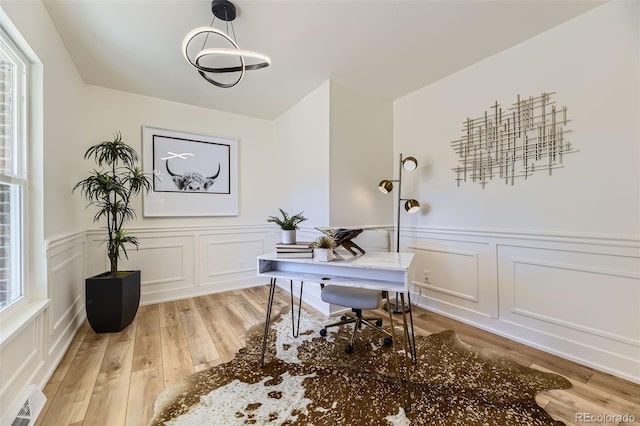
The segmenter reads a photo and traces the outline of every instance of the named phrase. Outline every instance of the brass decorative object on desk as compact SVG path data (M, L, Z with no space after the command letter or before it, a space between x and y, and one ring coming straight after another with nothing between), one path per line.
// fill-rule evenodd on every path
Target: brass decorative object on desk
M339 228L335 229L326 227L316 227L317 230L330 237L334 240L337 246L341 246L354 256L359 254L354 250L358 250L362 255L365 254L365 250L352 241L350 241L363 232L363 229L351 229Z

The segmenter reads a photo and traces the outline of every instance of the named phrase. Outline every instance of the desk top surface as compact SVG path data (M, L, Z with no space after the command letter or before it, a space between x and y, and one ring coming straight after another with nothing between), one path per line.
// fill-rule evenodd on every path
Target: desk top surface
M291 258L279 257L276 252L258 256L258 260L279 262L321 265L344 267L354 268L394 270L407 271L412 263L414 257L414 253L399 252L368 252L364 255L354 256L346 255L328 262L324 262L318 261L312 258Z

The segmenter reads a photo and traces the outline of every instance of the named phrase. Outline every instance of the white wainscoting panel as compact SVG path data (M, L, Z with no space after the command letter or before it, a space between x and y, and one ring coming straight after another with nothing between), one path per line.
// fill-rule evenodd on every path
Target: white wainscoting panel
M489 260L492 256L492 247L488 242L470 239L461 239L454 236L438 236L421 235L421 238L415 238L401 246L403 250L415 253L415 275L413 279L414 288L412 293L417 295L418 303L423 299L439 304L457 306L484 316L490 316L497 317L498 312L497 297L494 277L495 273L492 269Z
M47 357L57 362L62 358L75 333L86 317L84 309L85 304L84 293L84 281L86 268L85 241L85 234L81 233L56 239L49 242L47 253L47 280L48 296L51 300L47 339L49 343ZM52 368L49 374L54 373Z
M62 251L54 256L50 256L48 272L48 292L51 299L51 313L53 321L53 332L55 336L59 330L66 327L70 323L77 314L78 309L84 305L84 290L83 286L84 280L84 263L83 246L79 245Z
M590 351L592 357L614 363L607 371L620 375L628 368L640 378L640 265L638 258L622 253L611 252L604 248L599 253L579 247L554 246L542 247L527 247L499 244L498 249L500 307L500 320L555 337L561 341L575 342L586 347L585 352L575 354L575 358L581 358Z
M141 298L143 302L148 296L168 291L175 292L181 289L188 289L193 287L195 276L194 270L195 264L194 235L186 235L158 236L144 234L138 237L139 246L137 250L129 250L129 259L121 262L119 269L141 270Z
M210 227L167 229L144 228L130 229L129 233L137 237L139 244L138 251L133 248L128 250L128 259L120 260L119 269L134 269L142 271L141 304L148 304L243 288L267 283L260 281L256 275L256 257L268 251L273 251L275 242L280 233L269 226L234 226L232 227ZM106 271L108 267L100 230L89 231L90 270L95 274Z
M418 294L417 303L425 308L629 380L640 383L640 241L636 238L615 238L538 234L524 234L461 229L413 228L402 232L401 249L416 253L417 271L414 281ZM424 270L430 271L430 284L424 283Z
M501 281L505 287L505 295L511 294L513 298L506 296L502 299L506 308L505 317L517 318L518 315L570 328L599 336L634 344L640 344L640 322L630 321L629 314L634 312L640 298L640 288L637 283L638 277L595 268L521 258L511 258L513 278ZM606 309L606 315L603 315L603 304L617 309ZM590 311L593 315L584 315Z
M0 347L0 360L2 360L2 368L0 368L0 394L3 395L10 393L12 388L16 383L25 382L30 379L31 368L34 363L34 358L38 358L41 348L38 347L38 332L37 321L31 321L17 333L16 333ZM16 351L14 348L20 348Z
M6 416L14 415L20 407L29 385L34 384L42 389L64 355L75 333L85 317L84 310L84 280L85 258L84 253L85 233L83 232L50 240L46 245L47 279L47 300L37 301L33 304L41 307L22 318L20 326L5 340L0 345L0 418L0 422L7 420Z
M414 277L414 284L427 289L474 302L479 302L478 253L416 246L408 246L409 250L415 254L415 260L418 264L418 276Z
M198 281L202 284L216 284L223 283L235 275L241 275L245 278L249 278L246 274L252 274L255 279L256 271L256 257L264 253L265 240L246 234L231 236L227 235L221 236L208 234L200 237L201 255L200 276Z

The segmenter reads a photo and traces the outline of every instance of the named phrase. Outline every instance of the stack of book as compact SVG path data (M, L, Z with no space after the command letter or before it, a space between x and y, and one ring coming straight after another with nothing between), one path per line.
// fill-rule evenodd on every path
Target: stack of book
M313 242L297 242L293 244L276 243L276 249L277 257L288 258L313 258Z

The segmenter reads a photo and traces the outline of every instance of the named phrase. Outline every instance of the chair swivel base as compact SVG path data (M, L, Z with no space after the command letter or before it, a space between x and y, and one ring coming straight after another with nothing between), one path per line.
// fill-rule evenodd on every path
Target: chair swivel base
M357 309L352 309L356 313L355 317L342 316L340 321L326 325L323 329L320 330L320 335L324 338L327 334L327 328L337 326L354 323L354 327L349 344L345 346L345 352L349 354L353 353L354 349L353 345L354 343L356 332L364 325L369 326L385 334L384 345L389 347L393 342L391 333L390 333L382 328L382 320L378 318L364 318L361 314L361 310Z

